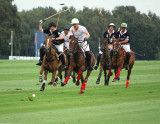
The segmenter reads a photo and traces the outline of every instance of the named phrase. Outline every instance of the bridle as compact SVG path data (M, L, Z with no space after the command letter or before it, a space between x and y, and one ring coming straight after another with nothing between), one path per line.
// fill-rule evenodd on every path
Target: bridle
M117 55L119 48L119 46L117 45L119 45L117 41L115 39L113 42L113 55Z
M49 40L51 39L47 38L47 43L45 43L45 50L44 48L45 54L45 58L47 62L51 62L55 60L56 58L56 54L51 53L51 49L54 49L54 45L53 47L52 42L49 46ZM46 49L46 47L47 47L47 48ZM48 58L48 56L49 56L49 57ZM54 57L54 58L53 59L53 57Z

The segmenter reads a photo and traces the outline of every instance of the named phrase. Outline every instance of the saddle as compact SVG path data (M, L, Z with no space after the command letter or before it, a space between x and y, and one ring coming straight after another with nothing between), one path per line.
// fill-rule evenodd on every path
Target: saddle
M120 46L123 53L123 57L126 57L126 53L123 47L121 46Z

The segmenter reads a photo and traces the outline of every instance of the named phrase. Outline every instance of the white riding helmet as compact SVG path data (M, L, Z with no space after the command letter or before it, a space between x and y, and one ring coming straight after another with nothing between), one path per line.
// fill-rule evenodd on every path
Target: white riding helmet
M111 26L115 27L114 23L110 23L109 26L110 27Z
M77 18L73 18L71 24L79 24L79 20Z

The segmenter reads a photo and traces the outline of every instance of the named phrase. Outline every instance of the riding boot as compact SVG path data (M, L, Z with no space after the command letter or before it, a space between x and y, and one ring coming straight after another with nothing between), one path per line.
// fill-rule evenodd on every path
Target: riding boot
M129 70L129 61L131 56L130 52L127 52L126 55L126 70Z
M65 59L63 54L62 53L59 57L61 61L64 68L63 67L64 71L66 68L65 63Z
M94 69L91 65L91 55L90 51L86 51L85 53L86 55L87 65L89 70L94 70Z
M45 53L44 48L44 47L43 45L40 49L40 57L39 62L35 65L37 65L41 66L42 64L43 58Z
M99 54L97 58L97 62L95 67L94 65L94 69L97 70L99 65L99 64L102 54Z

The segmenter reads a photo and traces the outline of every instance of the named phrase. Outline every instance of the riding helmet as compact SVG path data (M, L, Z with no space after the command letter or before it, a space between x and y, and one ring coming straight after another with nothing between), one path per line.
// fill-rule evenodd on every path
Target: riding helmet
M64 30L69 30L69 26L67 25L65 25L64 28Z
M115 28L115 24L114 23L110 23L109 26L109 27L112 26Z
M73 18L71 24L79 24L79 20L77 18Z
M49 25L49 27L53 26L56 27L56 24L53 22L52 21Z
M121 27L127 28L127 23L123 23L122 22Z

